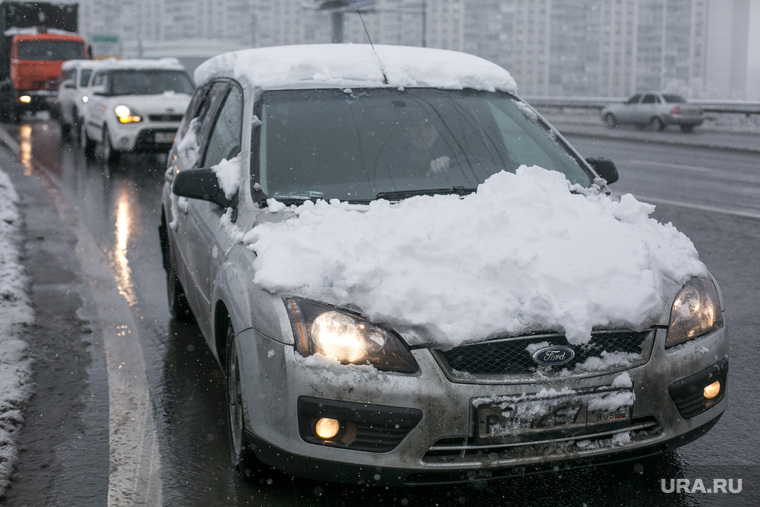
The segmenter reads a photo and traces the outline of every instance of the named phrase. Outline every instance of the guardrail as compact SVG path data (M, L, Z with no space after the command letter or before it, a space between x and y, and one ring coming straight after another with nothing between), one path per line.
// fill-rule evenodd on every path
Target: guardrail
M525 97L525 100L529 102L533 107L540 108L563 109L593 109L600 110L609 104L626 102L627 98L592 98L570 97ZM689 100L689 103L699 105L703 108L706 113L735 114L741 114L748 117L752 115L760 114L760 102L742 101L710 100Z

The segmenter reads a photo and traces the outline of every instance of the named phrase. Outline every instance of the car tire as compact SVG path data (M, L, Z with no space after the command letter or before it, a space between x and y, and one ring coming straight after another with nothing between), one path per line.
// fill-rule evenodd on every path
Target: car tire
M611 113L609 113L605 115L604 120L606 126L611 129L616 128L618 124L616 119L614 115Z
M650 122L650 127L651 125L652 130L659 131L660 131L664 130L665 126L662 120L658 117L654 117Z
M81 143L82 137L82 128L81 128L84 123L84 118L75 115L75 122L72 126L71 138L78 144Z
M121 152L115 149L112 144L110 135L108 129L104 126L103 135L102 148L103 156L107 164L113 165L118 163L120 159Z
M234 331L232 325L228 323L226 341L226 391L227 413L227 423L230 447L230 453L232 464L235 470L241 477L248 478L255 476L260 466L254 455L246 438L240 378L240 365L235 344Z
M170 251L169 254L168 265L166 270L167 280L167 294L169 309L170 313L175 320L183 322L193 321L194 317L189 305L183 288L176 274L174 266L174 262Z
M80 139L82 151L84 156L85 160L91 160L94 158L95 148L95 143L91 140L87 134L86 130L86 126L83 120L80 129Z

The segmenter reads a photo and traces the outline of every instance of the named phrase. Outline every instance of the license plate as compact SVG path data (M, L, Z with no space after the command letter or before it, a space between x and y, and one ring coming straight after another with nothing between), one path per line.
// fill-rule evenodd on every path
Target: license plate
M154 136L154 141L157 143L172 143L174 139L175 133L156 132Z
M530 437L545 432L582 428L613 423L625 423L630 420L633 397L632 391L624 390L614 390L596 393L540 399L520 397L507 397L475 400L474 404L477 430L476 440L478 444L506 443L526 440Z

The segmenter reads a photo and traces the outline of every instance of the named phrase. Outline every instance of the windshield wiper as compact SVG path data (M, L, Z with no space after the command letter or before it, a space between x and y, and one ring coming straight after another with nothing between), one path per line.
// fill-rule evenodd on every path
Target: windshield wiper
M461 186L455 186L451 187L434 189L418 189L380 192L376 194L376 199L399 200L411 197L423 195L467 195L474 193L477 189Z

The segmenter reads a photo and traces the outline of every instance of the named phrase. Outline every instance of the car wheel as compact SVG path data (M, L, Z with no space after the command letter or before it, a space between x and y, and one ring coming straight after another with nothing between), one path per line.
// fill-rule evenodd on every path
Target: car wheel
M655 117L651 119L650 125L653 130L660 131L664 130L665 126L661 119L657 117Z
M226 341L226 388L227 414L231 459L235 472L244 477L251 477L257 469L257 462L246 439L244 428L244 419L242 393L240 379L240 365L235 344L233 327L228 323Z
M86 126L83 120L80 125L80 139L82 151L84 156L86 160L90 160L94 157L95 147L94 141L89 138L86 131Z
M694 126L692 125L681 125L680 127L682 131L686 133L689 133L693 132L694 128Z
M169 309L170 313L176 320L185 322L193 320L193 315L188 303L184 290L176 274L171 254L169 253L168 265L166 270L167 280L167 292Z
M604 118L605 125L609 128L614 128L618 125L617 121L615 117L612 113L608 113Z
M113 148L111 140L110 135L107 128L104 128L102 145L103 155L106 163L110 164L114 164L118 163L120 158L121 152Z

